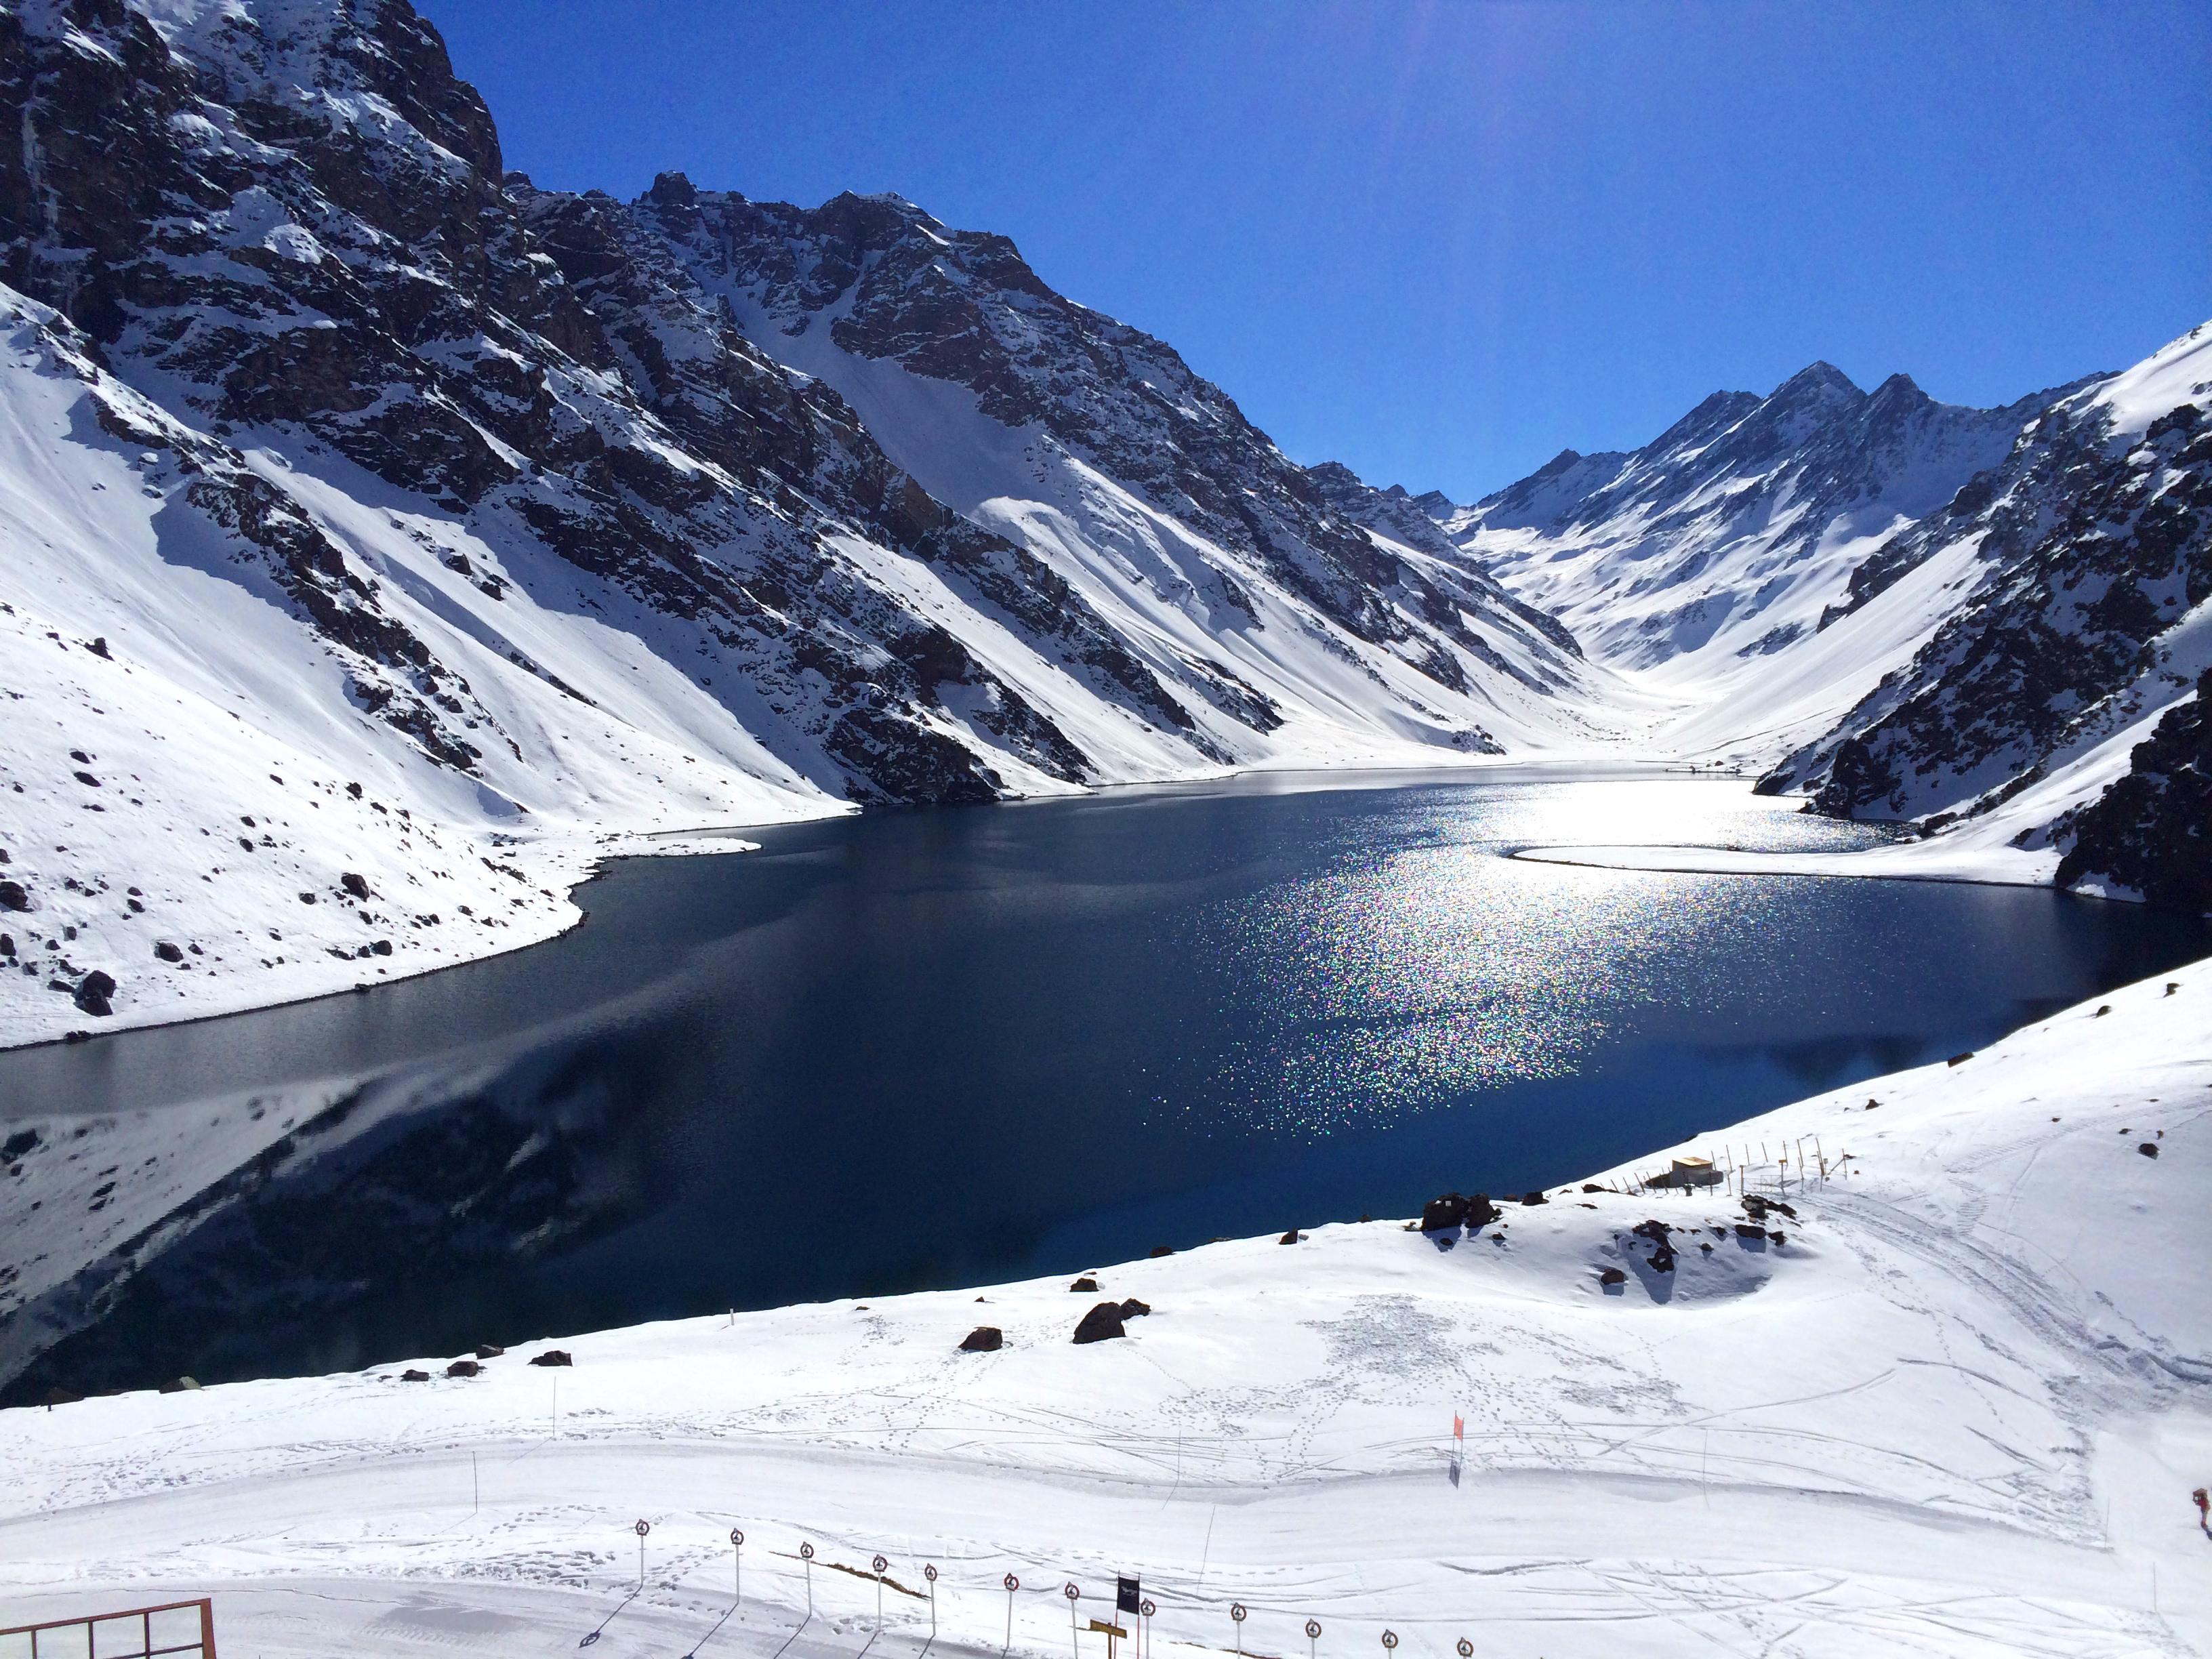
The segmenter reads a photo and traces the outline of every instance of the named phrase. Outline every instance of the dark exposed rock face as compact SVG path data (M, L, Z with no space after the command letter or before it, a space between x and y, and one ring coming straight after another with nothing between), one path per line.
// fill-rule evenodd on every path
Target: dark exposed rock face
M2109 787L2099 799L2075 813L2061 834L2071 842L2058 868L2057 883L2068 887L2094 878L2140 892L2148 902L2191 915L2212 915L2212 668L2198 678L2194 699L2174 707L2162 717L2149 738L2134 747L2129 772Z

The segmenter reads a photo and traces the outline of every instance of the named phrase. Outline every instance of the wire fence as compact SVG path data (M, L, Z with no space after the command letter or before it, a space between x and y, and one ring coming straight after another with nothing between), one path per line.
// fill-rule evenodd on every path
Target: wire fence
M1171 1621L1170 1646L1210 1650L1240 1659L1290 1659L1303 1641L1308 1659L1317 1659L1327 1632L1320 1619L1292 1607L1260 1606L1261 1628L1247 1632L1255 1610L1242 1600L1177 1595L1163 1604L1135 1576L1120 1574L1085 1582L1027 1564L1031 1577L971 1556L946 1563L917 1558L900 1569L881 1551L870 1556L865 1567L826 1558L810 1540L789 1548L767 1550L772 1559L799 1567L799 1597L775 1610L797 1620L770 1657L781 1659L811 1627L849 1633L857 1622L867 1633L852 1659L865 1659L887 1633L923 1638L916 1659L925 1659L939 1638L939 1589L1004 1600L1004 1615L978 1620L972 1600L965 1605L959 1640L963 1649L989 1650L984 1632L999 1637L1002 1656L1059 1652L1115 1659L1153 1659L1156 1619ZM648 1588L685 1589L702 1563L696 1547L675 1550L676 1577L653 1580L647 1547L653 1525L641 1518L630 1529L639 1542L638 1578L617 1603L576 1644L588 1650L620 1628L620 1621ZM684 1659L698 1659L711 1640L744 1608L746 1534L732 1528L728 1544L732 1595L728 1607L691 1644ZM816 1571L873 1585L872 1607L829 1612L830 1577L817 1584ZM1395 1629L1370 1618L1357 1621L1381 1649L1380 1659L1395 1659L1401 1638ZM1064 1650L1057 1638L1039 1638L1036 1626L1054 1605L1064 1601L1068 1613ZM1473 1659L1474 1642L1461 1634L1451 1644L1459 1659ZM885 1591L908 1602L902 1619L887 1617Z

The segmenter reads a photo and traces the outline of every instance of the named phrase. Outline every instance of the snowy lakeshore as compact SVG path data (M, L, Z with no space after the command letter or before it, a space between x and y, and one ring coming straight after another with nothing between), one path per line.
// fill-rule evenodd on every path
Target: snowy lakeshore
M1482 1654L2184 1654L2212 1643L2211 1547L2188 1498L2212 1471L2212 1297L2197 1269L2212 1133L2212 966L2199 963L2058 1013L1972 1055L1816 1097L1518 1203L1477 1233L1410 1231L1402 1218L1233 1242L1097 1269L1095 1293L1055 1279L547 1337L448 1378L449 1354L349 1375L113 1397L0 1414L6 1623L211 1593L224 1651L264 1655L566 1652L596 1632L604 1654L917 1655L933 1638L925 1566L935 1566L935 1647L967 1653L1068 1651L1071 1581L1083 1654L1102 1653L1115 1574L1138 1575L1158 1605L1150 1639L1185 1653L1238 1645L1268 1655L1300 1652L1314 1619L1321 1652L1448 1656L1462 1637ZM1802 1140L1827 1165L1754 1224L1732 1192L1632 1190L1680 1155L1751 1167L1752 1190L1778 1195L1774 1155ZM1099 1301L1146 1303L1121 1340L1075 1346L1070 1334ZM744 1530L743 1604L732 1610L732 1527ZM997 1352L958 1351L979 1325L1004 1333ZM526 1363L548 1346L574 1357L568 1369ZM1480 1172L1439 1170L1437 1187L1466 1189Z

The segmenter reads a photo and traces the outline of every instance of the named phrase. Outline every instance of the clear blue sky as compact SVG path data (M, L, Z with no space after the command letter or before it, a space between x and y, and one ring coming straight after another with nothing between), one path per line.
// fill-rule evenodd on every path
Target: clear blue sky
M1528 471L1561 447L1633 447L1718 387L1764 391L1820 357L1869 386L1901 369L1940 398L1984 404L2136 358L2212 314L2212 5L2129 3L845 3L820 0L418 0L493 108L509 161L545 185L635 194L665 167L707 185L812 205L843 189L899 191L956 227L1004 231L1056 289L1166 338L1301 461L1341 459L1370 479L1473 497Z

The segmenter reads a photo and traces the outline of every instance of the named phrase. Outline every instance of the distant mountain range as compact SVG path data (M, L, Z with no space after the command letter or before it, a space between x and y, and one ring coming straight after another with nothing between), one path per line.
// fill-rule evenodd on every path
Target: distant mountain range
M1416 504L1513 592L1567 621L1592 656L1686 696L1688 710L1666 731L1677 747L1714 743L1763 764L1762 791L1805 793L1814 810L1840 817L1913 821L1923 834L2002 826L2013 847L2073 848L2077 812L2132 767L2161 711L2193 695L2212 652L2212 325L2121 374L2090 377L1990 411L1936 404L1902 375L1865 394L1826 363L1800 372L1768 397L1717 393L1650 445L1631 454L1562 455L1529 477L1468 507L1427 496ZM2118 826L2064 859L2068 882L2123 892L2202 890L2212 859L2205 771L2186 769L2159 787L2169 823L2130 853ZM2161 858L2195 866L2194 880L2151 873Z
M635 833L812 815L854 803L962 802L1263 766L1416 764L1483 756L1668 756L1750 766L1826 811L2002 826L2057 860L2072 820L2205 666L2204 341L2195 334L2137 369L1978 411L1936 404L1901 376L1866 394L1818 364L1766 397L1719 393L1634 454L1573 455L1469 507L1293 462L1164 343L1058 295L1001 235L954 230L894 196L764 204L665 173L639 199L543 191L504 167L493 118L407 0L57 0L0 12L0 1006L15 1037L270 1001L461 959L554 932L575 915L556 888ZM2075 860L2074 878L2116 890L2143 884Z

